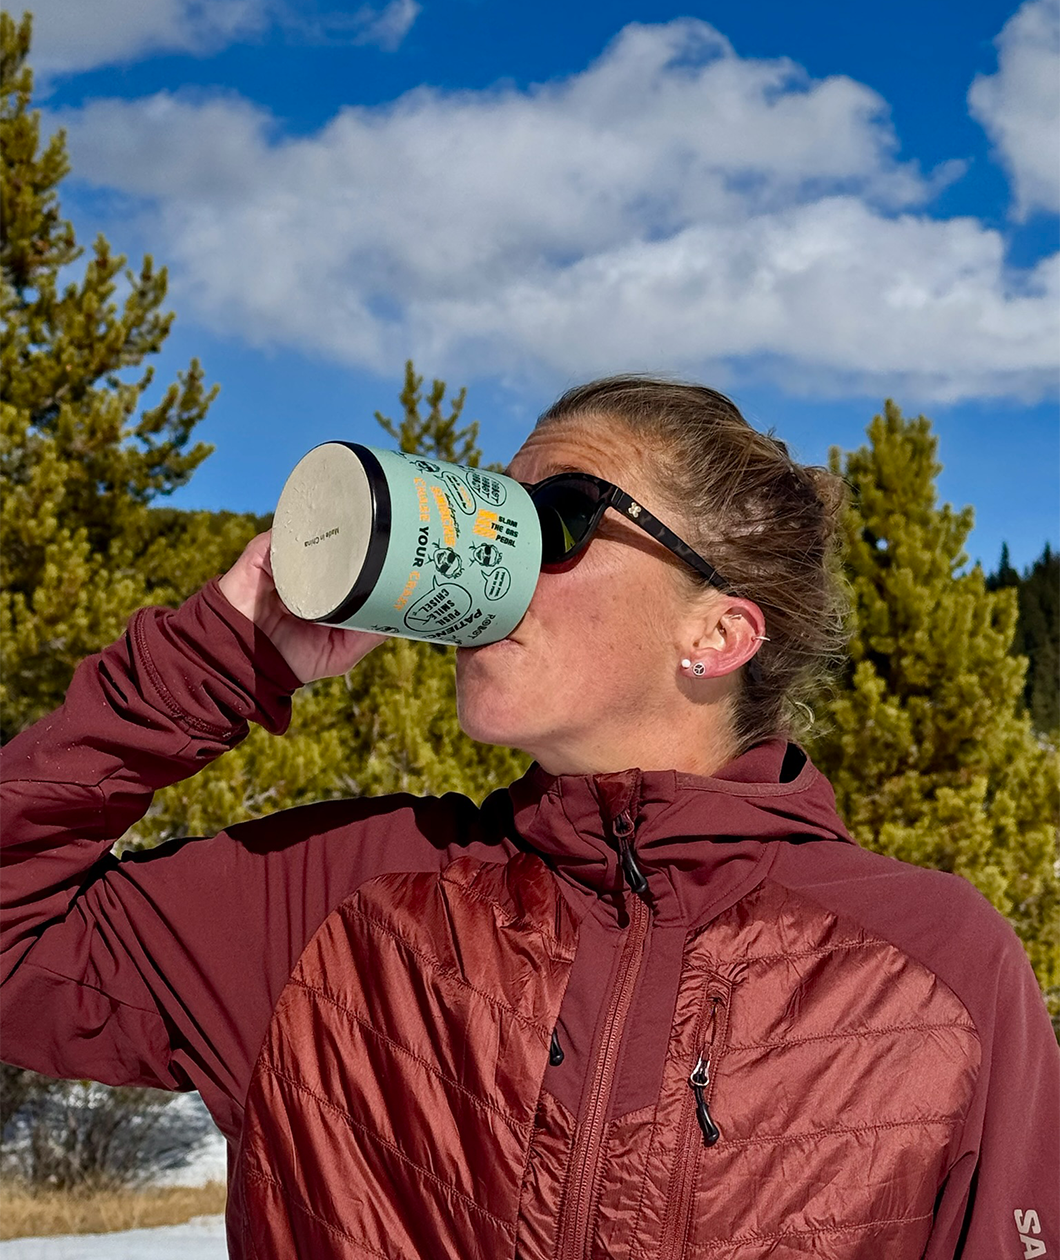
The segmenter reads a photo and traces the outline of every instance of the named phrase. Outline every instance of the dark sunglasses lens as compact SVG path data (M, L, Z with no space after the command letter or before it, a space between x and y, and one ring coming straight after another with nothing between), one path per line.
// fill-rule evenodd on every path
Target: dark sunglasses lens
M599 492L589 484L559 482L534 491L533 498L541 522L543 547L542 564L560 563L574 553L590 531L599 501Z

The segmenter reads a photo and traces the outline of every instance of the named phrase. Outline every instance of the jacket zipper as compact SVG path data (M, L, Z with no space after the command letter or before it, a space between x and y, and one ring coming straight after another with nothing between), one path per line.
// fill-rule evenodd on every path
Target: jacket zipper
M620 862L627 885L637 898L643 898L648 889L648 883L638 864L633 850L632 839L634 831L634 824L628 813L624 812L616 817L612 826L615 836L618 841Z
M586 1260L590 1253L596 1186L606 1123L622 1034L639 974L650 917L649 907L639 894L630 899L630 921L619 962L618 979L611 992L609 1010L591 1078L595 1085L584 1122L577 1132L571 1164L571 1173L559 1226L556 1256L561 1260ZM627 812L614 819L613 830L619 842L621 866L632 890L635 882L646 891L647 882L636 863L632 848L634 825Z
M549 1057L550 1066L560 1066L564 1060L565 1055L559 1040L558 1033L558 1029L554 1028L551 1035Z
M675 1159L675 1188L665 1220L661 1258L680 1257L684 1254L689 1224L694 1177L698 1157L692 1154L701 1141L705 1147L713 1147L722 1135L710 1112L707 1095L712 1083L710 1069L718 1038L719 1011L725 1007L725 993L713 989L708 994L709 1007L706 1011L705 1025L697 1031L698 1057L688 1079L692 1094L692 1104L684 1109ZM698 1139L694 1136L697 1123L702 1134Z
M722 1135L711 1115L705 1094L710 1085L710 1060L703 1061L702 1054L698 1059L688 1079L694 1093L697 1120L703 1133L704 1145L708 1148L716 1144Z

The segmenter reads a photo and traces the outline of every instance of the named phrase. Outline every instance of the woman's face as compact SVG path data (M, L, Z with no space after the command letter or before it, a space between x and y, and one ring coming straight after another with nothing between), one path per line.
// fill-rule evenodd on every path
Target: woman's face
M494 644L457 651L458 710L462 729L476 740L515 747L533 755L549 773L588 773L623 769L652 760L678 766L678 749L669 761L668 742L676 742L675 715L686 681L679 664L689 653L714 592L698 595L681 570L684 564L642 530L609 508L589 545L570 563L543 571L526 615L508 638ZM516 480L530 484L560 471L581 471L613 481L682 534L682 524L659 498L649 476L646 454L626 431L581 421L554 425L531 434L513 459L507 473Z

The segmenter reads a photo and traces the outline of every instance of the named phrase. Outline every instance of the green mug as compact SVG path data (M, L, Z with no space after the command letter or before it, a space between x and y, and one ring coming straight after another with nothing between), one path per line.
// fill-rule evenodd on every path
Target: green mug
M528 608L541 571L542 537L538 513L523 485L503 475L423 457L334 440L313 448L296 466L285 483L274 516L270 557L278 595L289 611L306 620L420 640L470 647L497 642L511 633Z

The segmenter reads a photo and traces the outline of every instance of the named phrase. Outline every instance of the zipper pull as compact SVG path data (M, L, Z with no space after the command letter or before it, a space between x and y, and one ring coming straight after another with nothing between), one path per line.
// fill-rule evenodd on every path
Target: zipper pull
M641 897L648 891L648 883L635 858L631 839L634 829L634 824L626 811L614 818L612 829L619 843L619 857L625 879L629 887L634 894Z
M560 1065L564 1060L565 1055L558 1038L558 1032L555 1027L552 1032L549 1053L549 1059L550 1065L555 1067Z
M711 1116L705 1097L705 1092L710 1083L709 1069L711 1064L700 1055L689 1077L689 1083L694 1092L697 1119L703 1133L705 1147L712 1147L721 1138L721 1133Z

